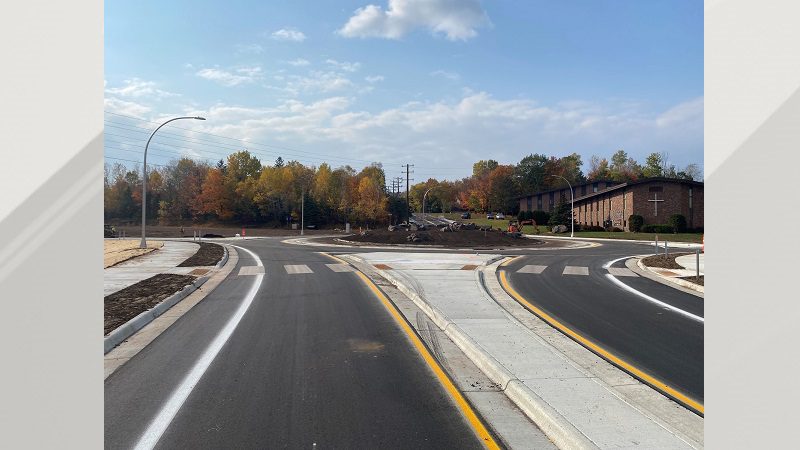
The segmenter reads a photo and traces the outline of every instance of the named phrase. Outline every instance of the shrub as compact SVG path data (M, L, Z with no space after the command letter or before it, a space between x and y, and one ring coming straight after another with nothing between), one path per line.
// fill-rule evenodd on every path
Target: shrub
M532 212L530 211L520 211L520 212L518 216L518 220L529 220L532 216Z
M637 232L641 231L644 224L644 220L643 216L639 215L631 215L628 220L629 224L629 227L632 232Z
M610 230L613 232L623 232L623 230L617 227L614 227Z
M661 233L663 234L674 233L674 229L671 225L661 224L649 224L642 226L641 231L645 233Z
M583 227L582 226L582 231L607 231L602 226L592 225L587 225Z
M529 218L534 220L537 225L543 225L549 222L550 215L546 212L542 210L537 210L530 212L531 216Z
M686 231L687 227L687 222L685 216L678 214L674 214L669 217L668 224L673 227L675 233L682 233Z

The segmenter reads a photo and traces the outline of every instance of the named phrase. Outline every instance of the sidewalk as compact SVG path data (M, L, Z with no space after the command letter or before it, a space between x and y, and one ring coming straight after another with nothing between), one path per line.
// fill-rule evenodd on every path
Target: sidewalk
M197 243L177 241L165 241L163 247L159 249L108 268L104 270L104 297L114 293L138 282L160 273L187 274L197 268L193 267L175 267L185 260L195 254L199 247Z
M489 277L483 278L480 266L498 259L499 255L462 255L378 253L361 253L353 256L377 268L379 273L415 301L448 336L494 381L504 387L506 393L560 448L689 448L702 446L696 443L691 444L623 399L619 393L558 350L553 345L523 324L499 305L482 287L484 281L489 284Z

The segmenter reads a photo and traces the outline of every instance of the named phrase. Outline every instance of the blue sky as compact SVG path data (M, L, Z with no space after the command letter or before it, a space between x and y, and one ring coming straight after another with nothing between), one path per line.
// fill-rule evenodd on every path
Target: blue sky
M697 0L596 1L359 0L353 1L106 2L105 9L105 79L107 124L117 125L107 139L106 154L111 158L139 160L136 150L147 135L133 128L151 129L154 124L116 114L152 121L183 114L202 114L207 122L181 122L178 126L212 134L173 129L173 140L156 138L151 162L160 163L182 154L213 160L236 147L250 148L268 163L278 154L313 165L327 160L335 166L349 163L358 169L367 161L381 161L391 177L407 162L415 164L416 178L459 178L469 174L473 161L490 158L513 164L532 151L559 156L579 152L587 168L590 155L609 156L620 147L641 161L650 151L666 152L677 167L703 162L703 3Z

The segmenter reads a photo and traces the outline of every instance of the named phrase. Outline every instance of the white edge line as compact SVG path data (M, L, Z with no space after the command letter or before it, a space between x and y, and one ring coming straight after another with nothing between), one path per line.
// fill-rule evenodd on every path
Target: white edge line
M150 423L139 439L135 447L136 450L152 449L158 442L184 403L217 355L226 343L249 308L262 283L264 274L257 274L251 288L237 310L210 344L178 386L172 393L157 415ZM233 247L246 251L254 258L258 266L263 266L261 259L250 250L234 245Z
M664 307L694 320L704 323L704 318L690 313L681 309L656 299L636 290L619 280L608 272L606 276L613 282L622 288L644 299Z
M634 294L646 300L690 318L690 319L704 323L704 318L693 314L669 304L656 299L634 289L621 281L609 273L604 274L614 283L625 290ZM608 262L602 267L607 269L614 263L618 261L630 258L630 256L626 257L620 258Z

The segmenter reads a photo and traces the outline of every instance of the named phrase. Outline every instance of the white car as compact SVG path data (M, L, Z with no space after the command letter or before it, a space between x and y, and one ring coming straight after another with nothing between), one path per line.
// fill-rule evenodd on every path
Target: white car
M505 219L505 215L502 213L498 213L495 215L495 219L501 220Z

